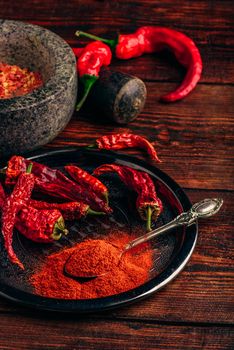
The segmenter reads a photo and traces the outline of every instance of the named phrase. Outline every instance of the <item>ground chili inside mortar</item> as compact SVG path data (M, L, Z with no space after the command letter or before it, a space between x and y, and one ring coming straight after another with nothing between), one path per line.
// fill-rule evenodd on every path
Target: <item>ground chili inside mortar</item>
M32 72L25 68L21 68L16 65L9 65L0 61L0 99L7 99L27 94L31 92L35 89L41 87L43 83L41 76L38 72Z
M113 254L108 262L108 256L103 257L107 266L107 271L109 268L109 273L83 283L81 283L74 279L69 277L64 274L64 264L75 250L79 248L78 244L71 248L67 248L57 253L50 255L47 258L35 273L31 276L30 281L36 293L45 297L65 299L87 299L103 297L113 295L130 290L146 282L149 277L149 271L152 265L153 254L149 244L137 248L137 250L131 251L123 255L118 265L113 264ZM100 254L106 253L103 250L106 244L104 243L102 247L102 242L111 242L115 246L121 250L127 243L135 237L124 232L115 233L103 240L98 240L99 249L90 251L90 244L91 240L87 240L87 255L81 254L80 263L85 265L85 259L100 260ZM85 242L82 242L83 251L85 249ZM72 267L70 263L69 268L71 273ZM116 254L120 253L116 248ZM77 258L73 261L77 263Z

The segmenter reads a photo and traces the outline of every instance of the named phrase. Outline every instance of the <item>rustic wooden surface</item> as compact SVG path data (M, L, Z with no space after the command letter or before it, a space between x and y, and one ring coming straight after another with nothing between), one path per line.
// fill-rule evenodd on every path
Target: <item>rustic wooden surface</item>
M80 114L75 114L68 126L48 147L56 147L64 145L86 145L97 136L114 131L132 131L149 138L156 147L163 162L159 166L180 184L193 202L205 197L222 197L224 201L223 209L219 214L200 224L200 233L196 249L190 261L182 273L164 289L142 302L121 309L88 316L63 316L39 313L17 306L0 297L0 349L181 349L234 349L233 323L234 319L233 247L234 190L233 143L234 126L233 117L234 79L233 48L234 44L232 7L233 1L214 0L186 1L175 0L153 1L95 1L91 0L69 1L28 1L0 1L0 17L6 19L18 19L41 25L59 34L73 46L84 45L85 40L78 41L73 34L77 28L101 35L112 36L117 32L131 32L141 25L151 24L171 27L184 32L195 40L201 51L204 63L204 71L201 81L194 92L183 101L173 104L160 104L157 97L174 89L182 78L183 71L169 54L150 55L124 62L115 60L112 68L136 75L145 81L147 86L148 96L144 110L136 120L127 126L121 127L100 121L86 106Z

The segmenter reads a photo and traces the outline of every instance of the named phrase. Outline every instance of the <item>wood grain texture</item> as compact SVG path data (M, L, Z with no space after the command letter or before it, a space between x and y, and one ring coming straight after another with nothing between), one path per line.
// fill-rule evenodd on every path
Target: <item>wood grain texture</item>
M16 316L6 314L1 316L0 323L1 328L0 339L1 348L6 350L9 349L62 349L117 349L121 350L124 349L139 350L146 349L197 350L201 349L212 350L225 350L232 349L233 341L233 329L226 327L198 327L194 328L190 326L168 326L166 327L152 323L135 321L136 322L126 321L111 321L107 322L85 317L79 318L73 316L69 319L68 317L47 318L46 325L43 317L36 317L32 316L28 317Z
M21 20L43 26L63 37L72 46L82 46L89 41L85 39L76 38L74 34L77 29L112 38L118 33L129 33L143 25L153 25L170 27L182 31L193 39L200 49L204 65L202 77L196 89L184 100L174 104L161 104L158 98L165 93L173 90L182 80L185 72L177 63L171 53L165 52L149 55L126 61L113 60L112 69L119 70L137 76L145 81L148 95L144 110L135 121L125 126L114 125L103 119L102 114L86 104L79 114L75 113L71 121L62 133L43 149L72 145L86 145L105 133L128 131L147 137L157 149L162 162L158 166L176 180L186 191L192 202L208 197L222 197L225 203L219 214L199 224L199 237L194 254L182 273L172 282L163 289L147 299L127 307L89 316L45 314L26 309L0 298L0 349L151 349L209 349L216 350L234 349L233 327L234 321L233 227L234 211L234 149L233 145L234 125L233 119L234 77L233 51L234 46L232 0L205 0L189 1L171 0L157 1L151 0L139 1L81 0L13 1L0 0L0 18ZM144 158L144 154L131 150L126 152Z
M75 25L83 23L88 27L97 23L101 31L104 26L111 24L109 31L119 30L124 25L131 28L135 25L143 25L144 23L156 25L164 25L165 21L173 27L181 27L196 28L198 31L205 28L215 31L219 30L232 29L232 16L230 12L232 1L212 0L191 2L188 0L183 1L175 0L172 4L171 0L160 1L148 0L143 2L134 0L128 1L121 0L114 2L110 0L106 1L99 1L91 0L81 1L73 0L65 3L61 0L47 1L46 2L34 0L20 4L16 2L12 3L11 6L3 6L6 2L1 0L2 9L1 10L2 18L20 18L26 20L45 20L50 23L54 22L59 23L63 21L67 24L72 21ZM103 22L103 26L99 25Z

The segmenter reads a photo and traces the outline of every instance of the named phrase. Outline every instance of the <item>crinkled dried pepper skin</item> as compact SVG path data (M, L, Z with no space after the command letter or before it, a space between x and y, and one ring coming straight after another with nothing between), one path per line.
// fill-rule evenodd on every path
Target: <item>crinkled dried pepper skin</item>
M0 61L0 76L1 80L0 89L0 99L7 99L27 94L40 87L44 84L43 83L40 73L36 72L31 72L26 68L21 68L15 65L10 65L6 63Z
M153 53L164 49L168 49L172 51L180 64L182 64L187 70L186 75L181 85L174 91L161 97L161 100L167 102L173 102L181 99L187 96L195 87L200 79L202 71L202 59L199 50L191 38L180 32L166 27L148 26L144 26L137 29L133 34L120 34L116 40L104 39L78 30L77 35L88 37L95 40L100 40L110 46L115 52L117 58L126 60L134 57L138 57L146 53Z
M13 230L16 220L16 216L22 207L26 204L30 197L35 183L35 178L33 174L29 173L21 173L11 194L5 201L3 205L2 212L2 236L3 234L5 248L8 253L11 262L18 265L21 269L25 269L23 265L17 257L14 251L12 246L13 236Z
M77 220L81 218L86 216L88 214L94 214L97 212L92 211L88 205L84 203L80 202L57 203L53 203L41 201L33 200L32 199L29 201L29 205L37 209L55 209L59 210L62 214L63 218L66 220Z
M86 99L93 85L99 77L99 73L102 66L107 66L111 63L112 55L110 48L105 44L99 41L94 41L87 45L81 50L75 48L73 51L78 58L77 63L77 71L80 79L84 86L84 92L82 97L76 107L76 110L79 111Z
M32 171L36 178L35 181L35 189L39 191L50 195L54 197L66 199L73 201L81 201L88 204L92 209L98 211L107 213L111 213L112 209L107 205L107 203L93 192L66 177L61 171L57 170L36 162L32 162L33 166ZM14 156L8 161L8 166L6 172L6 177L5 184L14 184L19 174L25 170L30 161L20 156Z
M90 190L94 192L99 196L104 198L107 202L108 204L108 190L107 188L101 181L94 177L86 171L85 170L73 165L68 165L64 167L65 169L72 178L81 185L86 187Z
M0 181L0 208L2 211L2 208L6 199L6 195L2 185Z
M64 222L63 218L60 211L54 208L47 208L50 210L44 210L44 208L37 208L41 210L38 210L31 205L31 204L38 201L30 199L27 202L27 206L23 207L16 216L15 225L18 231L29 239L36 242L45 243L50 243L60 238L62 235L67 233ZM0 182L0 210L2 210L6 197L5 192ZM51 204L45 202L47 205Z
M150 158L159 162L161 162L157 155L157 154L152 144L142 136L133 134L125 133L121 133L123 134L117 134L105 135L101 137L96 140L96 144L98 148L99 149L114 150L118 150L128 148L133 148L144 149L150 157Z
M19 232L29 239L36 242L43 243L51 243L61 238L63 234L67 234L68 231L65 228L64 220L60 211L56 209L52 209L46 210L47 209L39 210L29 206L26 207L21 209L17 217L15 226Z
M151 209L151 214L152 220L156 221L163 209L162 201L160 199L157 195L155 190L155 186L151 178L147 173L143 172L141 172L141 190L139 190L137 200L137 205L140 215L143 220L147 220L147 208L150 207Z
M142 219L147 221L147 231L151 231L151 219L156 220L158 216L159 216L163 209L162 202L158 197L156 193L154 184L151 178L147 173L130 168L130 167L113 164L104 164L94 170L93 174L97 176L109 172L116 172L120 178L126 185L128 187L135 191L138 195L137 199L136 204L137 209Z

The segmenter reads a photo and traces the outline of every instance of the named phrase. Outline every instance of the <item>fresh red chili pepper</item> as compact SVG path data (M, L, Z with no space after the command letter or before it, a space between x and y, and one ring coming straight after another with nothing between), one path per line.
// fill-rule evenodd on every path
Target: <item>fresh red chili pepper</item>
M81 31L76 32L76 35L81 36L85 36L95 40L100 40L110 46L115 52L116 57L120 59L129 59L134 57L138 57L146 53L151 53L159 51L166 48L172 51L180 64L182 64L187 70L186 75L181 85L173 92L161 97L161 100L168 102L173 102L181 99L188 95L195 87L201 76L202 68L202 61L199 50L191 38L182 33L169 28L152 26L145 26L136 30L136 32L128 35L119 35L117 39L113 40L104 39Z
M40 210L36 209L31 206L26 207L21 209L17 216L15 224L16 229L22 234L29 239L36 242L43 243L50 243L61 238L63 234L65 235L69 232L65 229L65 225L63 217L60 211L56 209L45 210Z
M83 48L72 48L73 52L77 58L79 57L83 50Z
M102 66L107 66L111 63L112 55L110 48L105 44L99 41L96 41L89 44L80 51L76 50L76 54L78 58L77 63L77 69L80 79L84 86L84 91L83 96L77 105L76 110L79 111L86 99L93 85L99 77L99 72Z
M90 205L91 208L98 211L102 211L106 213L112 212L112 210L103 199L99 198L95 193L74 182L65 176L62 172L57 169L53 169L41 164L36 162L32 162L33 166L32 171L35 176L35 189L38 191L43 192L50 195L54 197L66 199L72 201L81 201ZM24 172L26 168L30 161L20 156L14 156L8 161L8 166L6 172L6 177L5 182L7 185L14 184L16 180L20 173Z
M12 193L5 201L2 210L2 236L3 234L5 248L12 263L19 264L17 265L23 269L25 268L18 258L15 253L12 246L13 234L13 230L18 212L25 206L31 195L35 182L35 178L31 171L32 164L30 164L25 172L20 174Z
M39 201L32 199L27 203L31 206L37 209L56 209L60 211L62 215L65 220L77 220L88 215L97 215L104 214L101 212L97 212L92 210L87 204L80 202L57 203L51 203L43 201Z
M95 192L98 196L103 197L108 203L108 190L106 186L99 180L84 170L80 168L77 166L72 165L68 165L64 167L65 169L72 178L81 185L86 187L90 190Z
M122 134L116 134L106 135L101 137L96 140L96 146L100 149L113 150L117 150L127 148L136 148L145 149L149 156L154 160L161 162L157 155L157 154L153 146L149 141L139 135L124 133ZM94 146L89 146L92 147Z
M114 164L104 164L99 167L92 173L97 176L108 172L116 172L127 187L137 192L138 195L136 203L136 206L140 215L142 219L147 221L146 225L147 231L151 231L151 221L154 220L155 221L162 211L163 208L161 200L157 196L154 184L152 180L148 174L144 172L136 170L126 166L122 166Z

